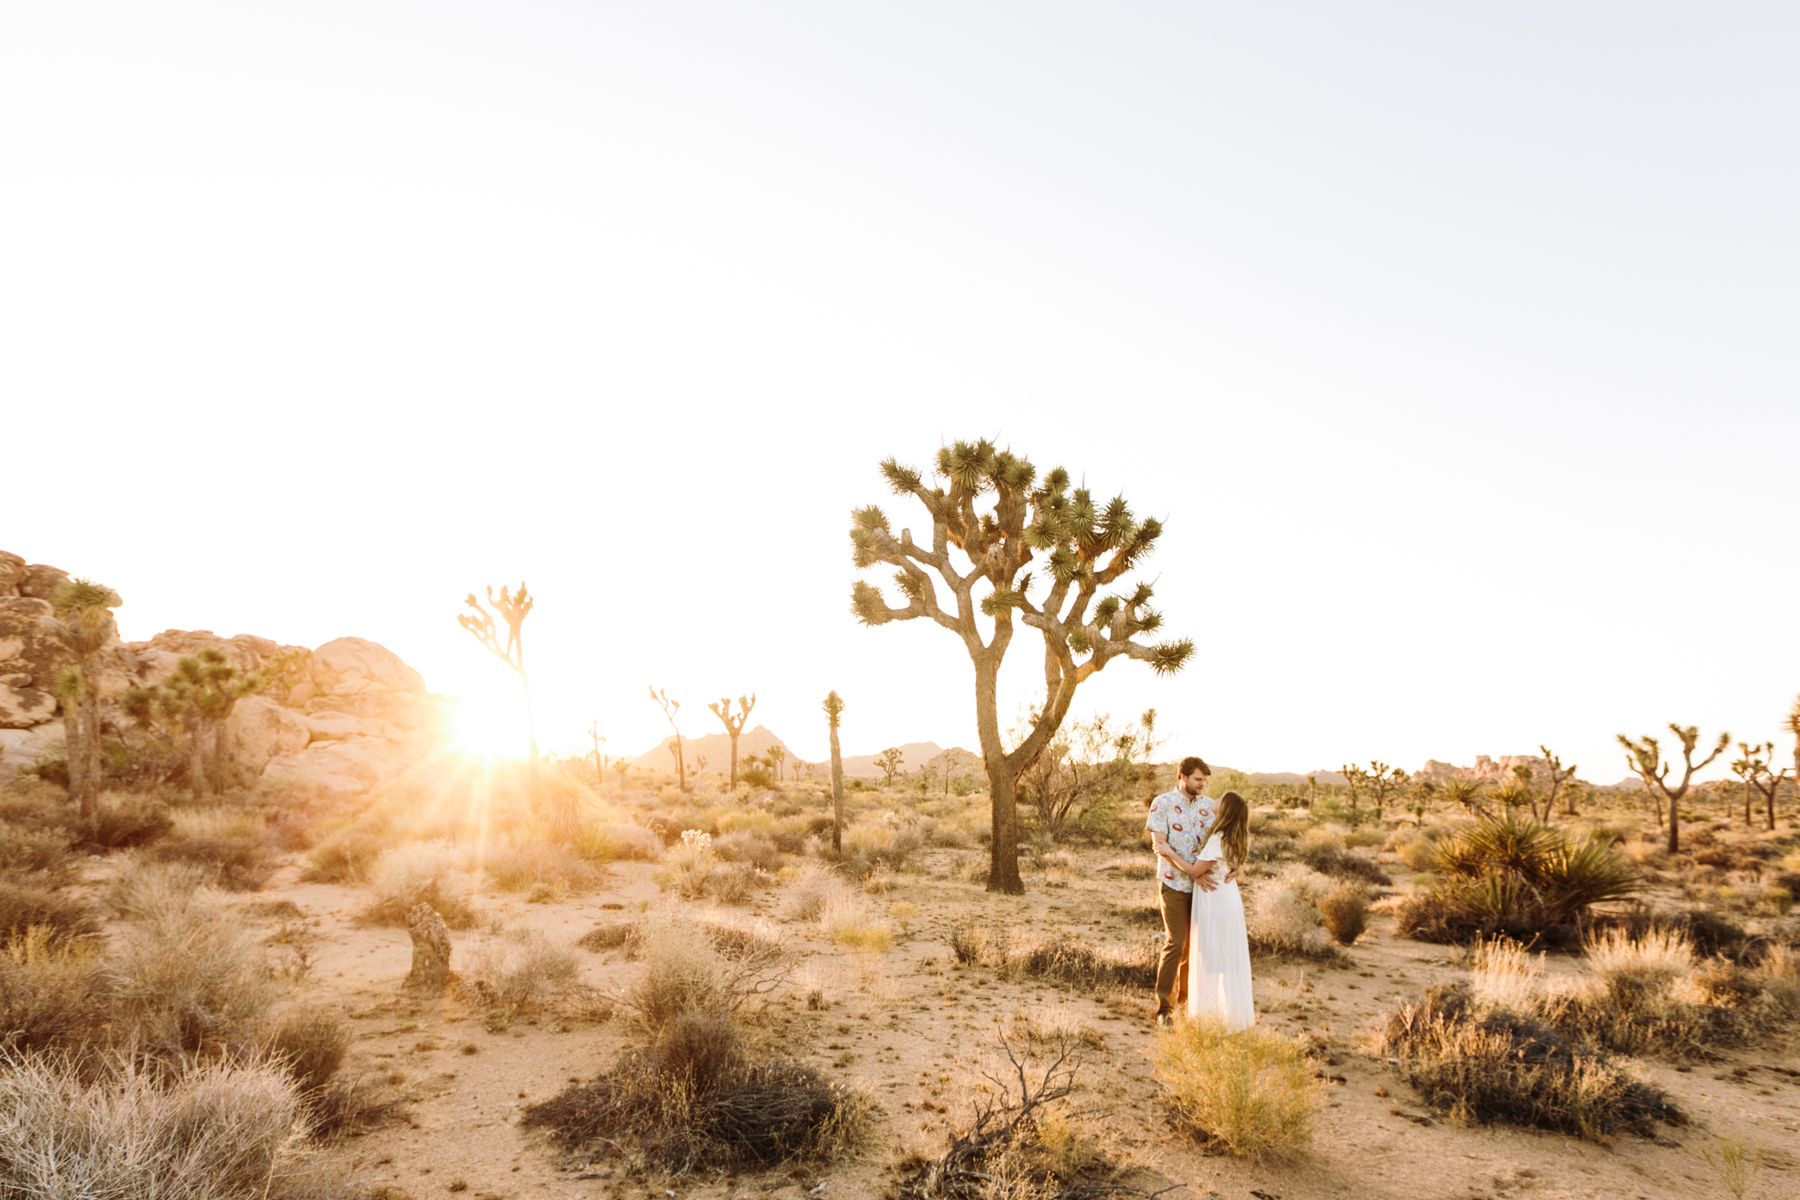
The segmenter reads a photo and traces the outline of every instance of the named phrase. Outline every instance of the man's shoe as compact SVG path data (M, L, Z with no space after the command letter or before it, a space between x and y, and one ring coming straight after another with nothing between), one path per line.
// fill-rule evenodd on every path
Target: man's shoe
M1173 1021L1172 1014L1168 1012L1161 1012L1156 1015L1155 1022L1159 1029L1170 1030L1173 1028Z

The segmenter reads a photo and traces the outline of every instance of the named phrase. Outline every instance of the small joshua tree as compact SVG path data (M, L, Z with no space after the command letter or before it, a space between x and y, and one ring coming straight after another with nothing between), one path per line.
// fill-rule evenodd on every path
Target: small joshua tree
M676 720L680 705L680 701L670 699L666 694L666 690L650 686L649 691L650 698L659 704L674 733L674 741L669 751L676 760L678 771L678 783L681 791L687 792L683 739Z
M596 792L603 791L604 779L603 775L604 763L600 748L601 744L607 740L598 733L598 724L596 719L591 724L588 732L593 743L593 755L595 768Z
M1358 816L1359 793L1368 784L1368 776L1359 766L1347 764L1341 767L1340 772L1345 778L1349 797L1351 823L1356 825Z
M902 772L904 755L899 748L891 747L884 750L876 759L875 766L882 771L884 778L884 787L891 789L897 776Z
M1694 759L1699 736L1697 726L1683 727L1670 722L1669 728L1681 743L1684 770L1679 784L1671 788L1668 782L1673 764L1663 760L1657 739L1647 735L1635 741L1621 733L1616 738L1626 750L1628 766L1642 781L1648 793L1652 788L1666 801L1668 810L1667 851L1672 855L1679 853L1679 802L1688 792L1695 774L1718 758L1730 743L1730 733L1721 733L1711 752L1697 764Z
M1404 789L1410 777L1404 770L1379 761L1371 761L1370 767L1365 776L1365 782L1373 798L1378 822L1383 818L1385 805L1390 795L1395 795Z
M940 448L935 473L948 486L929 486L920 472L888 458L880 468L893 493L919 501L932 522L929 547L915 542L908 528L895 537L887 516L875 505L853 510L850 534L857 569L889 565L904 604L892 607L877 586L859 580L852 587L852 611L867 626L925 617L960 638L973 666L977 731L989 785L992 830L988 891L1019 895L1024 889L1018 866L1017 779L1049 745L1068 711L1077 686L1120 656L1147 662L1159 675L1178 671L1195 653L1191 640L1146 644L1135 639L1162 626L1147 582L1103 598L1100 591L1119 582L1150 553L1163 528L1157 519L1136 520L1122 496L1098 503L1060 467L1039 478L1034 464L985 440ZM998 713L998 674L1015 632L1015 620L1040 632L1044 649L1045 694L1030 732L1009 750L1002 739ZM1025 568L1040 559L1043 578Z
M187 733L189 785L194 801L200 801L208 789L207 749L213 751L210 788L215 794L223 790L226 758L224 727L240 698L262 691L266 680L256 672L240 676L221 650L207 646L197 657L185 656L178 659L175 671L159 685L130 689L120 698L124 709L134 720L147 727L158 721L181 727Z
M777 783L782 779L782 768L786 755L785 749L780 744L774 744L766 752L766 757L770 763Z
M1788 774L1787 766L1772 774L1770 761L1773 756L1774 744L1770 742L1754 746L1739 742L1739 747L1742 757L1731 764L1731 770L1742 780L1745 825L1752 825L1752 792L1766 800L1767 812L1767 829L1775 829L1775 795Z
M842 763L839 739L840 720L845 704L833 689L828 694L823 703L823 708L828 718L830 753L830 775L833 803L833 854L841 854L844 792Z
M737 783L738 751L738 740L747 719L756 702L755 692L747 697L740 695L738 702L740 710L734 720L731 710L730 698L722 698L718 703L709 703L708 707L724 724L730 740L730 763L729 788L735 790Z
M65 711L65 733L75 735L66 744L71 798L77 798L84 827L91 827L95 818L100 767L100 733L97 686L93 686L95 657L112 638L116 630L111 610L123 604L119 595L111 589L87 579L72 579L59 586L52 601L53 616L61 623L77 661L73 672L59 672L53 687ZM67 719L72 708L78 716L74 722Z
M1573 779L1578 768L1574 763L1564 767L1559 757L1545 746L1540 744L1540 751L1546 761L1549 780L1549 788L1544 807L1544 819L1547 824L1554 814L1555 801L1566 785ZM1574 804L1574 790L1567 792L1569 810L1566 815L1575 817Z

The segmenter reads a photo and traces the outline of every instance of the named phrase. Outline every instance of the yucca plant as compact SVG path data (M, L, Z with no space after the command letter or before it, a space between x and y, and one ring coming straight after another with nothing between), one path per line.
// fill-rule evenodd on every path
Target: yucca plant
M1501 934L1526 939L1552 932L1570 936L1592 905L1625 899L1642 890L1644 883L1635 866L1603 840L1590 837L1574 840L1560 830L1511 815L1485 818L1446 841L1438 849L1437 866L1442 876L1427 892L1410 900L1399 915L1400 932L1427 941L1445 942Z
M875 505L853 510L850 537L857 569L889 564L904 604L892 607L877 586L859 579L852 587L852 612L867 626L927 617L961 639L974 664L977 724L990 793L992 830L989 890L1018 895L1024 891L1018 868L1017 780L1049 745L1067 714L1077 685L1118 657L1138 658L1162 675L1180 670L1195 652L1189 639L1149 644L1136 639L1161 628L1162 616L1150 606L1152 587L1143 581L1117 595L1099 595L1142 562L1163 532L1160 520L1135 518L1122 495L1099 503L1060 466L1040 478L1033 463L984 439L939 448L935 473L947 486L929 486L920 472L888 458L880 467L892 492L921 502L931 522L930 544L920 545L905 528L896 539L886 514ZM998 675L1018 620L1043 636L1046 692L1023 738L1008 751L998 719ZM1040 559L1045 577L1033 597L1034 573L1024 568Z

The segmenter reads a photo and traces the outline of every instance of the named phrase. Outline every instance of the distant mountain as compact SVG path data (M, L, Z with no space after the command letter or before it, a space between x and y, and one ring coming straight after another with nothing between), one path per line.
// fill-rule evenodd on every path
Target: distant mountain
M729 735L719 732L695 738L683 738L683 754L689 771L696 770L699 757L706 759L706 771L723 773L729 771L731 751ZM762 725L758 725L740 735L738 749L740 763L750 754L764 755L771 746L780 745L791 760L795 756L779 737ZM676 757L671 749L675 740L672 734L656 747L631 760L633 766L654 770L676 771Z

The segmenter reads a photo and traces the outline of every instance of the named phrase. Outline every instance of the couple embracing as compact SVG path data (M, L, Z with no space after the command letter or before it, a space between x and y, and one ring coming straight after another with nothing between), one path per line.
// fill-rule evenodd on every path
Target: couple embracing
M1204 794L1211 771L1203 760L1191 755L1181 761L1176 789L1152 799L1146 823L1158 862L1159 896L1166 937L1159 959L1156 982L1158 1026L1171 1028L1181 970L1185 961L1188 1015L1222 1018L1228 1030L1235 1032L1255 1023L1246 920L1237 880L1248 850L1248 804L1235 790L1213 800Z

